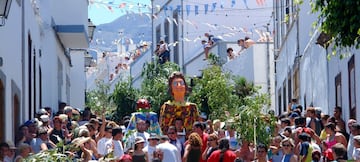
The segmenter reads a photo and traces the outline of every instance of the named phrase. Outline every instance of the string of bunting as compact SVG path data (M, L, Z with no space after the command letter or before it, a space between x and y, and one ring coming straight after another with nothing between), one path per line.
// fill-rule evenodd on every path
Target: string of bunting
M147 9L148 11L146 12L150 12L153 8L150 4L136 3L129 1L122 0L121 3L115 3L115 0L105 1L107 0L89 0L91 6L92 5L97 5L97 6L101 5L106 8L111 12L115 9L127 10L127 12L131 11L137 8L139 12L142 12L142 10ZM211 3L201 4L188 5L190 4L185 5L185 10L187 15L189 16L192 11L193 11L195 15L199 15L201 10L205 13L203 14L207 14L210 12L215 12L219 6L221 10L222 9L226 9L224 4L222 3L224 2L215 2ZM168 11L173 11L175 10L181 13L181 5L177 5L173 6L169 5L167 6L163 6L163 8L165 12L166 15ZM262 7L266 5L266 4L265 0L256 0L257 5ZM236 5L237 4L236 0L231 0L231 8L229 9L233 9ZM243 3L245 7L245 11L250 9L248 6L247 0L243 0ZM155 11L157 12L161 10L161 6L159 5L155 5L154 7ZM199 9L201 5L203 5L203 9Z

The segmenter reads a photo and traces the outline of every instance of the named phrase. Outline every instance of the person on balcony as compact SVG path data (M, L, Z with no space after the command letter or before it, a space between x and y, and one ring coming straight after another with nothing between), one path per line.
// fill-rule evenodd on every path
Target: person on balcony
M163 40L162 39L159 43L160 45L159 50L160 64L162 64L170 60L170 51L168 47L168 44Z
M228 48L227 51L227 55L228 61L230 61L234 59L235 57L235 55L232 48Z

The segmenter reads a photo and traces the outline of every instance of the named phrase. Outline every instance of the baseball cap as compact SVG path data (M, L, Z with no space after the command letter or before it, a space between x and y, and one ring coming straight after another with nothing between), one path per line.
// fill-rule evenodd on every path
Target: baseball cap
M25 126L29 126L33 124L36 124L36 121L32 119L33 120L29 120L24 123Z
M42 122L48 122L49 120L49 116L47 115L41 115L40 118Z

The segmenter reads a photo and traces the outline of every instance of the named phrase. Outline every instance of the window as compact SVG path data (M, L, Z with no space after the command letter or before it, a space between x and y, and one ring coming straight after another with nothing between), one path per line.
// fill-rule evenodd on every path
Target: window
M293 85L294 89L293 94L293 98L299 98L300 94L300 77L299 68L297 68L294 70L293 79Z
M28 73L27 82L29 88L28 93L28 101L29 111L28 118L31 119L34 117L33 114L36 114L36 107L34 102L33 101L34 93L33 86L35 83L35 81L33 77L35 76L33 69L35 63L33 62L33 58L35 54L35 48L33 52L32 51L32 40L31 35L28 35L28 48L27 52L28 58L28 65L27 69Z
M336 99L335 100L336 103L335 104L336 106L341 107L342 103L342 97L341 93L342 89L341 80L341 73L339 73L335 78L335 95Z
M159 24L156 28L156 43L158 43L160 41L161 37L161 27Z
M356 94L355 87L356 89L355 80L355 69L354 54L349 61L348 64L348 68L349 86L349 106L350 118L355 119L356 119Z
M174 43L179 41L179 28L177 24L175 23L173 23L173 41ZM175 45L173 50L174 60L175 63L179 64L179 46ZM179 22L178 11L174 11L173 14L173 19L177 21L175 22Z
M70 96L71 98L70 93L70 89L71 85L70 82L70 78L67 74L66 76L66 91L67 103L70 103Z
M42 105L42 89L43 91L42 86L42 70L40 66L39 67L39 105Z
M63 67L62 63L60 59L58 59L58 71L57 75L58 81L58 88L57 86L58 90L58 98L62 100L62 96L63 84Z
M16 93L13 97L13 133L15 136L17 129L18 131L18 127L20 126L20 115L19 117L20 111L20 102L19 98L17 94Z
M20 97L21 95L20 90L14 81L11 81L11 101L12 99L11 104L12 104L11 107L12 114L10 115L12 119L12 123L13 135L15 135L18 127L20 126L21 113L20 108ZM14 138L13 139L14 141Z
M169 37L170 31L170 22L167 20L170 19L169 17L165 19L164 26L165 24L164 31L164 35L165 33L164 37L164 41L167 43L169 43L170 39L169 40L170 35Z
M287 100L285 99L287 99L286 95L287 97L286 92L287 92L286 89L286 79L283 84L283 95L282 93L283 97L283 112L287 112Z
M4 121L5 117L5 85L3 81L3 78L0 78L0 128L1 126L0 131L0 140L3 141L5 140L4 133L6 132L5 129L5 119ZM1 72L0 74L2 74Z
M282 106L281 102L282 104L281 99L281 89L279 89L278 92L278 105L277 103L278 109L278 113L281 114L282 113L281 104Z
M288 94L287 92L288 96L288 101L290 102L292 99L292 81L290 76L292 75L289 75L288 78L288 86L287 84L288 88Z

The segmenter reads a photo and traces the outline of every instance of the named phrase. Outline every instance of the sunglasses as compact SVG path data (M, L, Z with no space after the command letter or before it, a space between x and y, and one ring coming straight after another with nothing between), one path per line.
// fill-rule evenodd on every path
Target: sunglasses
M281 146L286 147L290 147L292 145L288 144L284 144Z
M185 82L183 81L174 81L173 84L173 86L181 85L185 85Z

